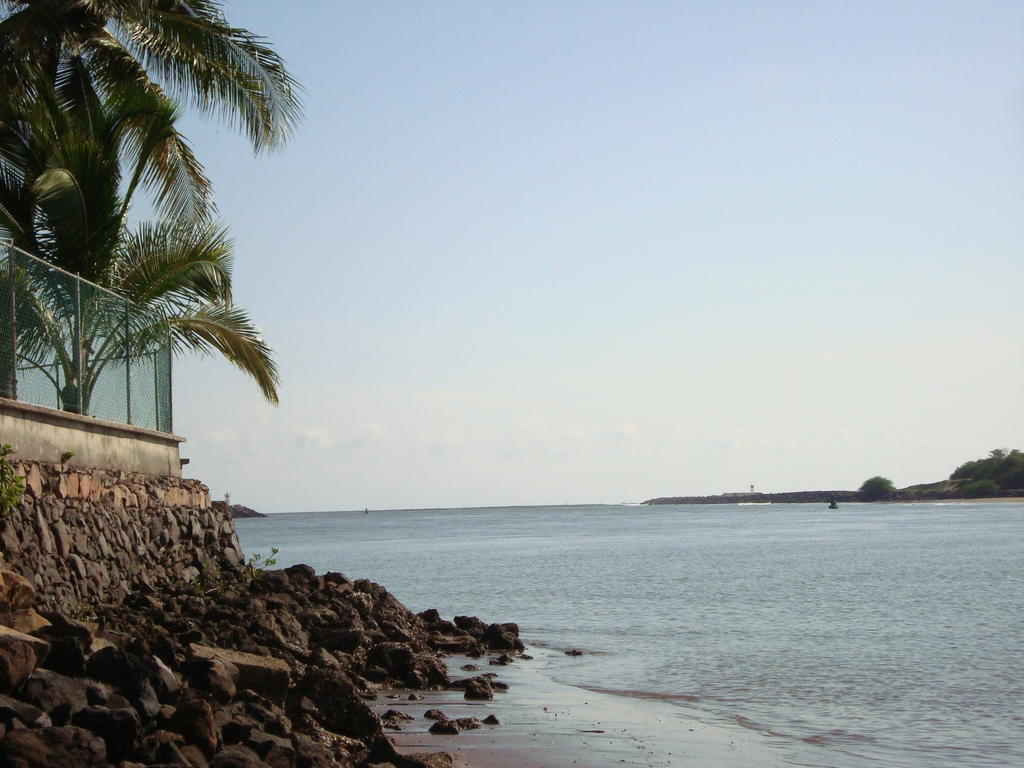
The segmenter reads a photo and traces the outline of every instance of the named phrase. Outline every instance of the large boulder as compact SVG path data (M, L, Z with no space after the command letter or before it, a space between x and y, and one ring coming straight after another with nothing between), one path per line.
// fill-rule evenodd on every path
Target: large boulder
M235 696L237 683L240 676L239 670L235 665L220 658L205 659L201 658L187 661L181 664L180 669L190 687L210 692L217 701L223 704L230 702Z
M17 572L5 569L0 569L0 600L7 603L12 611L27 610L31 608L34 602L36 591L33 583Z
M298 756L290 738L286 738L255 729L245 743L258 757L273 768L294 768Z
M324 727L333 732L356 739L365 740L372 738L381 732L381 725L379 720L362 699L352 682L340 671L314 668L308 671L289 693L288 702L290 712L298 710L304 698L313 703L316 709L314 716Z
M290 669L287 663L277 658L206 646L193 643L189 645L189 654L194 659L220 660L233 666L238 672L237 687L251 689L265 696L276 703L282 703L288 690L290 681Z
M478 676L465 681L464 690L464 699L477 700L489 700L493 699L493 688L490 679L484 676Z
M86 669L87 674L94 679L112 686L135 706L144 718L152 718L159 712L160 704L150 680L150 671L141 658L134 654L112 647L99 650L90 656L87 662Z
M8 731L23 727L40 728L52 725L50 718L44 711L37 707L4 695L0 695L0 725Z
M184 702L178 706L166 725L167 730L177 733L182 735L187 743L195 745L208 757L212 756L216 750L220 739L220 730L215 720L210 705L203 699L194 699Z
M56 727L52 726L38 729L21 729L10 732L0 744L0 768L105 768L107 761L107 752L103 739L84 729L72 726Z
M210 768L271 768L251 749L242 745L232 745L219 752L210 763Z
M71 721L74 726L84 728L103 738L107 748L109 761L115 762L131 757L136 748L141 731L141 721L135 710L129 707L112 709L101 706L88 706L75 713Z
M0 626L0 694L10 693L19 688L48 653L50 645L46 641L22 633L8 627Z
M88 705L86 689L82 681L45 669L37 669L24 683L18 695L24 701L40 708L49 715L53 724L61 727L70 723L73 715Z
M519 626L514 623L506 623L502 624L492 624L488 625L482 636L483 643L492 650L510 651L522 651L526 648L519 638Z
M454 623L459 629L466 632L476 639L482 638L487 628L487 624L478 618L471 616L454 616Z

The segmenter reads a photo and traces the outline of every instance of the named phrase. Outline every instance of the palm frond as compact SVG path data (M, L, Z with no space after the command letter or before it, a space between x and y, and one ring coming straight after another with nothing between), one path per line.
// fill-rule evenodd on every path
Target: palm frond
M118 143L131 169L128 183L124 193L126 204L130 203L136 189L140 184L153 192L153 203L160 215L177 220L184 218L199 222L208 219L215 211L210 182L187 140L176 130L177 110L163 95L139 94L135 98L123 100L112 114L111 130L106 139Z
M228 24L218 4L209 2L177 2L170 8L138 7L134 13L123 13L111 21L114 33L135 56L176 94L201 111L219 113L222 118L247 133L256 151L278 147L292 134L302 115L299 85L288 72L281 57L260 36Z
M263 339L261 332L252 322L245 311L233 305L217 304L202 307L192 312L168 318L171 329L172 342L176 349L203 353L218 352L253 379L266 399L275 404L279 403L278 395L279 375L272 351Z
M226 227L210 223L200 226L185 226L170 222L146 223L126 235L117 262L117 268L112 277L111 287L127 298L143 306L159 306L163 314L171 314L172 307L190 307L199 302L230 304L231 300L232 242Z

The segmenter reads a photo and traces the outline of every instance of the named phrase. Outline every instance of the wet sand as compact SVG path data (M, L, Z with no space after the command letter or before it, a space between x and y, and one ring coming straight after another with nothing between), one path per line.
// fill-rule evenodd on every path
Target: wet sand
M453 679L493 672L510 687L508 691L496 691L494 701L466 701L461 690L422 692L422 701L408 701L408 692L380 696L373 707L379 713L391 708L413 716L415 720L403 723L401 731L385 730L402 752L450 751L459 768L603 768L607 766L690 766L694 768L766 768L783 765L781 755L761 734L741 728L706 724L692 718L685 710L671 703L596 692L557 683L538 670L534 661L520 661L504 666L488 666L487 658L476 660L455 656L447 660ZM502 724L463 731L457 735L435 735L427 732L433 722L422 717L426 709L441 709L449 718L497 716ZM532 647L528 652L539 658L545 655L554 662L562 653ZM471 662L482 668L479 672L464 672L458 667Z

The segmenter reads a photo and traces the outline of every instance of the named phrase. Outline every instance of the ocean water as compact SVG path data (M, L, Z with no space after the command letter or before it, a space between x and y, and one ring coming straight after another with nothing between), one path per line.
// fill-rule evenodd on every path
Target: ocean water
M815 505L699 506L595 506L299 513L236 521L247 554L280 547L279 564L302 563L380 582L414 611L436 607L445 617L471 613L490 621L516 621L527 642L588 653L550 665L547 672L567 684L665 701L709 722L730 723L763 732L792 764L838 767L1024 766L1024 503L845 505L835 512Z

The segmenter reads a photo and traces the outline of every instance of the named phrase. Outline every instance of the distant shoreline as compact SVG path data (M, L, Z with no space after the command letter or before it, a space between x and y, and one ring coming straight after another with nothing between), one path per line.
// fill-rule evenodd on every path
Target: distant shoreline
M724 494L709 496L658 497L644 501L642 505L709 505L766 504L795 504L802 503L827 504L834 499L838 503L914 503L959 502L970 503L1024 501L1024 490L1003 491L1000 496L971 498L953 491L898 491L888 499L872 500L865 499L859 491L806 491L770 493Z

